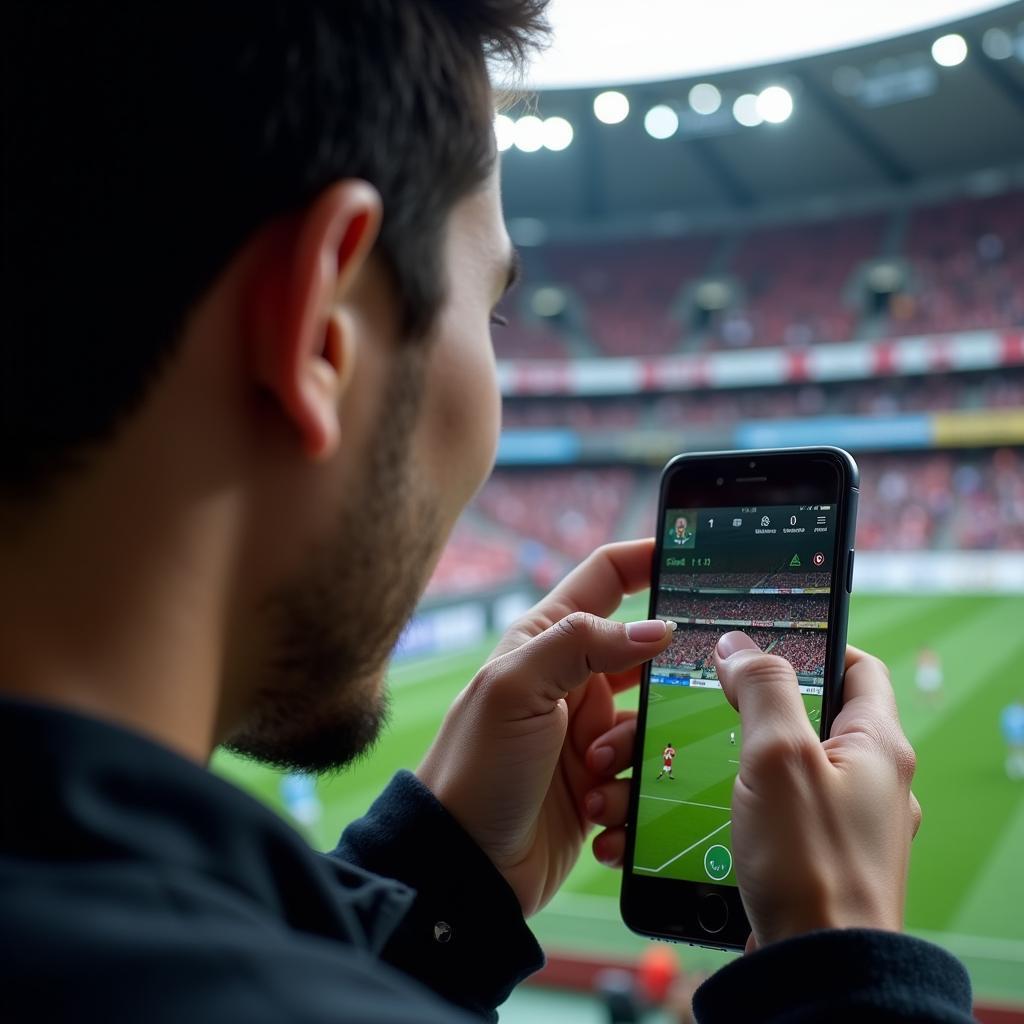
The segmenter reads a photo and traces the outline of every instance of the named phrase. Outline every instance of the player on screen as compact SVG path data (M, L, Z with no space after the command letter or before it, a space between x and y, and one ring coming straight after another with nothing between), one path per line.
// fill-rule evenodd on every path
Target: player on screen
M941 658L936 652L928 648L924 648L919 653L917 661L915 680L916 686L926 704L936 704L941 697L943 684L943 670Z
M672 772L674 759L676 755L676 750L670 741L664 749L662 754L663 760L663 767L655 781L659 781L667 773L668 777L671 781L675 781Z
M688 518L685 516L680 516L676 518L674 525L673 538L673 544L682 547L693 547L695 538L694 532L690 527Z

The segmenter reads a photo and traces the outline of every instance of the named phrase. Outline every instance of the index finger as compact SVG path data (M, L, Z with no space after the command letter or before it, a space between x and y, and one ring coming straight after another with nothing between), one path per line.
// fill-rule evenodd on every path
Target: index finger
M654 543L654 537L637 540L607 544L597 549L573 570L517 623L495 651L495 656L517 647L526 640L538 635L573 612L582 611L604 618L616 610L624 596L641 590L650 585Z
M843 706L836 718L831 731L833 737L863 726L867 721L898 726L898 712L887 666L879 659L857 648L847 646L846 667L843 685Z
M848 645L846 650L844 685L844 706L852 701L873 702L895 713L896 707L895 696L891 684L888 668L885 663L876 657L856 647Z

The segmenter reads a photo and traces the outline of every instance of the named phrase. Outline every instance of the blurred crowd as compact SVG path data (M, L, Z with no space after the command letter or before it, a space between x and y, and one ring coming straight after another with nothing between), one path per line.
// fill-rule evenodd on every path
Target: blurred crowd
M652 534L655 517L657 473L636 468L498 469L463 519L440 564L429 593L436 596L492 589L520 578L547 587L599 545L611 540ZM882 551L950 550L1024 550L1024 449L1004 448L986 451L928 452L861 456L862 484L856 543L859 550ZM776 574L722 573L669 574L662 583L680 590L709 587L764 588L828 587L829 573L781 571Z
M658 611L659 615L687 618L744 621L804 621L827 622L829 604L827 596L814 595L779 597L772 595L752 595L744 597L698 594L663 593L659 596Z
M527 269L530 288L507 304L513 316L508 328L495 334L499 353L503 358L646 355L768 346L799 347L878 336L1024 326L1024 191L991 197L960 200L863 217L834 218L822 222L756 229L746 234L541 246L531 252Z
M733 424L745 420L767 420L830 416L878 416L912 413L1014 409L1024 409L1024 368L1008 368L1002 371L928 375L924 377L891 377L881 384L876 380L824 385L810 384L725 390L703 390L697 396L687 392L636 397L515 399L505 403L503 422L507 428L567 428L578 431L668 430Z
M753 572L691 573L664 573L661 578L662 586L667 589L700 591L712 588L732 588L742 590L751 590L755 588L774 587L790 589L829 586L830 573L786 570L778 573Z
M826 630L802 630L755 627L744 630L763 650L787 659L798 673L817 675L824 673L826 646ZM723 631L714 627L693 627L683 626L677 630L668 649L654 661L657 666L703 670L711 668L712 653Z

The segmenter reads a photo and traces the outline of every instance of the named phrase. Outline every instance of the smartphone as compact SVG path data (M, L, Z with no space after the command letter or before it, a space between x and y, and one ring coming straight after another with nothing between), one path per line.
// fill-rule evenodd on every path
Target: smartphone
M833 446L755 451L684 454L668 462L661 479L649 617L675 620L677 627L669 648L645 668L642 680L621 895L621 912L626 925L642 935L726 949L742 949L751 932L736 883L731 846L731 798L743 743L742 723L722 692L711 657L722 633L742 629L763 648L792 662L807 716L824 739L841 705L859 475L855 460L846 452Z

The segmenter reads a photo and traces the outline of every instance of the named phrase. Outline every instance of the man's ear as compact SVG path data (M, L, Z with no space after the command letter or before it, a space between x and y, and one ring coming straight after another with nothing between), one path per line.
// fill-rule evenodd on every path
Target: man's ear
M345 311L345 302L377 239L382 215L381 197L371 185L358 179L331 184L306 207L269 231L255 285L254 320L248 332L254 366L261 386L276 398L279 407L297 431L306 454L317 459L329 457L339 442L338 400L351 378L356 351L351 318Z

